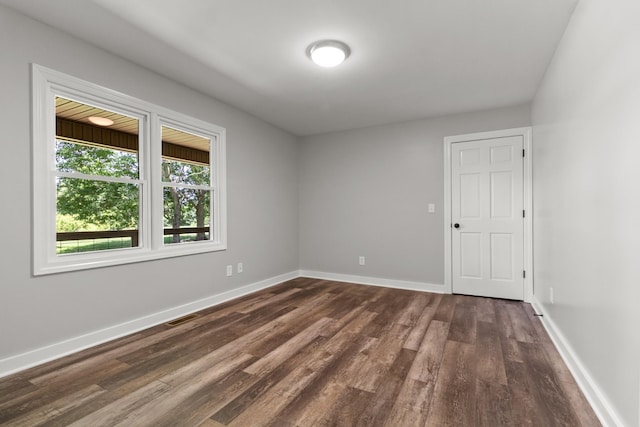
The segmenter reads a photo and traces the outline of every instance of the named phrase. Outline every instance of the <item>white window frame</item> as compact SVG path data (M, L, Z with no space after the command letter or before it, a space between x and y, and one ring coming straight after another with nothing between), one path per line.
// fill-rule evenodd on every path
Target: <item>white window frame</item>
M226 210L226 130L222 127L170 110L36 64L32 64L32 141L33 275L40 275L117 265L186 255L225 250L227 239ZM58 172L55 168L55 142L56 135L55 96L60 96L106 109L122 112L139 120L139 180L120 179L116 180L140 185L139 247L60 255L56 255L56 176L84 177L80 174ZM207 138L211 141L210 151L211 165L210 230L210 240L165 245L163 231L163 203L161 166L162 158L162 124Z

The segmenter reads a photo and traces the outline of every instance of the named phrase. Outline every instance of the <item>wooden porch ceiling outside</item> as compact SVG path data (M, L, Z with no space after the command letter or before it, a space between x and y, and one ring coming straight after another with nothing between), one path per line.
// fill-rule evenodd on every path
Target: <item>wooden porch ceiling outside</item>
M138 119L60 97L56 97L56 135L61 138L101 145L132 151L138 151ZM209 140L189 133L163 126L162 131L162 149L163 157L171 158L205 164L209 164ZM115 123L107 127L103 127L92 124L88 119L95 116L109 118Z

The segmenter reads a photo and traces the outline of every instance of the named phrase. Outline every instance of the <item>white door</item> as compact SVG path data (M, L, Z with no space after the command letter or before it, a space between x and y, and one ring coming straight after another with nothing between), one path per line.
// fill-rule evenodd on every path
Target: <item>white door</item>
M474 141L453 143L451 153L452 280L452 288L454 293L520 300L524 300L523 257L523 229L524 225L523 194L523 136L511 136Z

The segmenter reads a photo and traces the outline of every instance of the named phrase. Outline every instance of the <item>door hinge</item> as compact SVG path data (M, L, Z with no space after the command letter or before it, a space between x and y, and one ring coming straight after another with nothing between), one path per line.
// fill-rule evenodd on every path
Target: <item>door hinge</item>
M525 149L523 149L522 152L522 157L525 157Z
M523 278L526 278L526 272L527 271L523 270Z
M525 210L523 210L522 213L523 218L525 218Z

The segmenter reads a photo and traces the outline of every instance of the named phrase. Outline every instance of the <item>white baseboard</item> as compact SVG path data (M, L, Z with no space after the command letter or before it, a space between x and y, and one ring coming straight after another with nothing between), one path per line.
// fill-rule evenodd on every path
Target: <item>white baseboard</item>
M373 277L360 276L305 270L299 270L299 276L325 280L329 280L368 285L416 291L439 293L446 293L447 291L444 284L435 284L424 282L419 282L398 280Z
M148 315L116 325L33 350L0 360L0 378L61 357L128 335L194 312L264 289L295 278L299 276L298 271L288 273L273 277L212 296Z
M583 393L601 422L605 427L624 426L624 424L612 405L610 403L601 389L592 377L558 327L540 302L534 296L531 303L536 312L543 315L540 319L550 337Z

